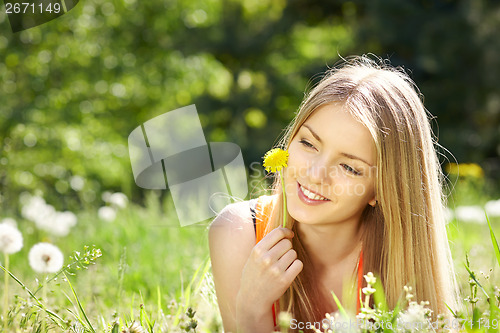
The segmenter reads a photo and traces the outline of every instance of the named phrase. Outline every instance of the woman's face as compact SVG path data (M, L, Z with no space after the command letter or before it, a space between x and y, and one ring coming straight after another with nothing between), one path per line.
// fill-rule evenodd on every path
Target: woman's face
M299 222L307 224L323 224L353 221L358 222L362 212L368 204L375 206L374 188L376 171L376 152L373 140L368 129L355 119L338 105L327 104L320 107L306 120L290 143L288 166L284 172L284 179L286 190L288 210L290 215Z

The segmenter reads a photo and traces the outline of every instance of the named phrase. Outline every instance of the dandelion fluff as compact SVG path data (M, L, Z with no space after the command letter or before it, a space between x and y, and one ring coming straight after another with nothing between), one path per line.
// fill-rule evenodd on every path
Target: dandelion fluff
M59 248L52 244L48 243L38 243L33 246L30 250L29 255L29 263L33 270L39 273L54 273L58 271L62 268L63 264L63 255Z
M111 194L108 199L108 202L115 206L119 208L124 208L126 207L128 203L128 199L126 195L120 192L116 192L116 193Z
M0 223L0 251L7 254L11 254L19 252L23 246L23 238L21 232L16 228L9 224L5 223Z
M116 218L116 212L112 207L106 206L104 206L98 209L98 217L102 220L106 222L113 222Z

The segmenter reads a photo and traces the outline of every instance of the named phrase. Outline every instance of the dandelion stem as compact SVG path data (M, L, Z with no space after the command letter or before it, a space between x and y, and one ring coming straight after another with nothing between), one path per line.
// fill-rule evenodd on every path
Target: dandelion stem
M7 318L8 310L8 292L9 276L8 272L9 268L9 255L6 253L4 253L4 263L6 270L5 268L4 281L4 309L3 313L4 323L4 330L7 331L7 326L8 322Z
M286 226L287 208L287 203L285 189L284 181L283 176L281 171L279 171L279 173L281 181L283 196L283 228L287 227Z

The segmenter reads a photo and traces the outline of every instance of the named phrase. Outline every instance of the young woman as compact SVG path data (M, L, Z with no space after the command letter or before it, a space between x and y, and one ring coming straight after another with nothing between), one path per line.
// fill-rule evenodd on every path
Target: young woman
M443 214L442 175L427 114L416 87L406 74L382 62L360 57L351 59L339 67L328 71L322 80L304 99L295 118L288 128L280 146L289 151L288 165L283 170L287 204L287 227L282 229L283 196L279 176L275 180L272 195L230 205L223 210L212 223L209 234L213 274L219 306L226 332L272 332L275 327L277 312L290 311L296 323L317 322L337 309L330 291L341 297L348 277L358 289L364 286L363 275L371 271L380 278L390 307L394 308L406 285L412 285L416 301L429 301L434 314L450 315L447 306L455 310L458 305L458 295ZM341 299L343 304L353 300Z

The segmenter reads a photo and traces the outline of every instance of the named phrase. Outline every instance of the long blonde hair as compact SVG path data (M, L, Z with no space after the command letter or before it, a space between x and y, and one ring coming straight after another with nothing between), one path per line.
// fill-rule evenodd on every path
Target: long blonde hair
M389 307L394 308L403 293L404 285L413 286L416 301L428 301L435 314L449 315L448 305L451 309L458 309L458 292L443 214L445 201L442 189L443 176L435 148L436 142L429 123L429 116L421 101L418 89L409 77L400 69L396 69L379 59L373 60L366 56L348 59L342 66L329 70L322 79L306 96L280 143L286 149L302 125L320 106L330 103L341 103L349 113L367 127L375 143L377 155L376 197L378 201L374 208L368 204L362 215L363 273L374 272L381 280ZM326 313L315 301L320 297L316 287L311 263L298 237L294 237L293 245L305 267L279 301L280 309L289 311L299 321L320 321ZM282 220L282 197L280 180L277 176L272 189L279 197L269 228L277 228ZM296 231L296 221L288 215L288 226Z

